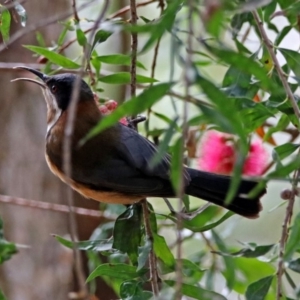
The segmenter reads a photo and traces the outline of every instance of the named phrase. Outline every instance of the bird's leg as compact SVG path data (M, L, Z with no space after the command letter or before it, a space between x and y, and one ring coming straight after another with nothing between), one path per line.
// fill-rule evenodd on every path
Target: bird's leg
M141 122L143 122L147 119L146 117L142 115L138 115L137 117L133 119L127 118L128 126L129 127L131 128L135 128L135 125Z
M175 210L168 199L167 198L163 198L165 202L172 214L173 214L176 216L180 216L182 219L187 220L191 220L197 216L202 212L208 207L212 204L208 202L208 203L200 207L196 210L192 212L189 212L187 213L183 211L181 212L176 212Z

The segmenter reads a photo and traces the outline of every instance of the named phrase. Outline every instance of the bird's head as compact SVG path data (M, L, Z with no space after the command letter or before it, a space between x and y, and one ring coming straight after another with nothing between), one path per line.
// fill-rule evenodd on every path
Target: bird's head
M18 78L11 81L27 81L35 83L39 85L42 89L47 106L48 113L47 114L48 132L59 118L63 112L67 110L71 101L72 97L72 92L76 81L79 76L72 74L68 73L55 75L51 76L46 75L34 69L26 67L16 67L22 69L29 71L37 76L41 80L37 80L30 78ZM87 101L94 101L94 97L92 91L84 80L80 79L79 93L78 98L79 103Z

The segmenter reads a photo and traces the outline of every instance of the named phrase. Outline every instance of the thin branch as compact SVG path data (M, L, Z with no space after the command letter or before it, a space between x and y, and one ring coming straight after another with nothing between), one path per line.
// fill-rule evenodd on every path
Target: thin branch
M76 23L79 23L80 21L77 10L76 4L76 0L73 0L72 3L73 13L74 15L74 19Z
M294 173L292 184L292 194L287 207L285 216L282 227L282 231L280 240L278 264L277 273L277 280L276 299L280 300L282 296L282 276L284 272L284 254L286 243L289 233L289 225L292 217L295 200L295 196L297 192L297 187L299 179L300 171L296 170ZM288 98L294 110L295 115L300 119L300 111L291 89L289 85L282 69L277 58L273 48L269 40L265 30L257 12L258 11L252 11L253 15L257 25L263 41L272 59L277 72L281 80L285 90ZM300 153L297 154L300 155Z
M71 178L72 171L71 158L72 137L73 133L76 114L77 104L79 100L79 95L82 77L89 53L89 49L90 48L86 47L82 60L80 72L75 81L72 92L70 106L69 106L66 124L64 132L63 151L63 169L67 178ZM85 283L84 273L82 267L82 263L81 256L75 242L77 230L77 226L74 213L72 209L74 201L73 196L73 192L70 187L67 191L68 204L70 208L69 220L70 222L70 231L71 237L73 244L74 258L75 264L75 269L78 281L80 291L79 292L80 295L84 295L83 298L87 300L88 292ZM88 43L91 44L93 36L97 29L99 25L102 21L108 8L109 1L105 0L103 8L101 12L95 23L89 39Z
M131 5L127 5L129 6L126 6L122 8L116 12L114 13L110 16L109 15L109 19L111 19L119 17L124 14L130 11L131 9ZM159 1L157 0L148 0L150 1L146 1L139 3L136 4L136 7L140 7L145 6L152 3Z
M158 297L159 293L158 279L157 272L157 262L155 254L153 248L153 236L151 228L149 216L148 205L146 200L142 200L141 204L142 204L143 213L144 217L145 231L147 240L150 240L151 244L151 249L149 255L150 280L153 293L155 297Z
M132 31L131 36L131 40L132 38L131 45L131 64L130 68L131 80L130 87L131 85L131 97L137 96L136 95L136 70L137 52L138 42L137 33ZM136 2L135 0L130 0L131 21L131 25L136 25L137 21L137 17ZM132 116L133 120L136 116Z
M283 71L277 58L272 45L269 39L263 26L263 22L261 21L257 12L258 11L252 11L253 15L257 25L263 41L273 61L274 65L275 68L280 78L285 90L289 100L297 117L300 118L300 110L296 101L293 93L288 83L285 75Z
M192 49L193 27L192 15L193 13L192 4L193 0L189 0L187 3L188 9L187 14L188 26L187 45L188 51L186 52L186 56L184 72L185 94L185 98L189 98L191 82L190 77L190 73L192 69L192 55L191 51ZM182 286L183 282L182 267L182 245L183 239L181 229L182 231L182 218L179 213L177 220L177 253L176 278L176 284L175 291L176 289L175 300L182 300ZM184 177L184 142L182 142L181 147L181 154L179 163L180 167L179 171L181 175L181 179L179 184L178 195L179 198L178 203L178 211L182 211L182 204L183 202L185 182ZM182 140L185 142L188 134L188 126L187 122L188 116L188 101L184 101L183 112L182 136Z
M198 99L190 95L181 95L173 91L170 91L166 94L168 95L185 101L186 102L191 103L195 105L201 104L202 105L213 108L214 106L214 105L204 100Z
M15 205L28 207L33 208L40 209L57 212L62 213L69 213L69 206L61 204L52 203L40 201L26 199L24 198L14 197L6 195L0 195L0 202L2 203ZM80 215L101 218L107 218L101 211L88 209L79 207L73 207L72 210L73 210L75 214Z
M147 239L151 241L151 249L149 255L149 259L150 279L152 290L155 297L158 297L159 293L158 279L157 272L157 263L155 254L153 248L153 236L151 228L147 200L143 199L141 202L144 217L145 231ZM138 38L137 33L133 32L131 34L131 64L130 68L131 80L130 87L131 85L131 97L136 96L136 68L137 56ZM134 25L137 23L137 19L136 2L135 0L130 0L131 24ZM131 116L131 121L137 117L135 116ZM135 130L137 130L137 126L135 123L134 126Z

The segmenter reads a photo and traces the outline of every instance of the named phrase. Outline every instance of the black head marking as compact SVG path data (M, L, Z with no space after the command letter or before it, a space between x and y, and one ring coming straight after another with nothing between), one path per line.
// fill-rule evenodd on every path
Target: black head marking
M75 83L78 76L73 74L65 73L66 74L61 74L48 77L45 82L50 91L54 96L57 102L58 107L63 110L67 109L72 97L72 91ZM85 81L81 79L79 97L79 101L94 101L93 93L90 88Z

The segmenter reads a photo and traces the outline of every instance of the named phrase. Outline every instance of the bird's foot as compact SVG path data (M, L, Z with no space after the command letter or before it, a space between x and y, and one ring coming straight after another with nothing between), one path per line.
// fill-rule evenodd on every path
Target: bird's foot
M208 203L202 206L196 210L191 212L186 212L184 208L181 212L176 212L175 210L167 198L163 198L168 207L173 215L175 215L175 216L188 221L193 219L201 213L208 207L212 204L210 203Z
M137 117L133 119L127 118L128 125L127 126L131 128L135 128L138 123L143 122L147 119L146 117L142 115L138 115Z

